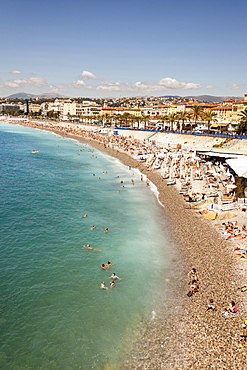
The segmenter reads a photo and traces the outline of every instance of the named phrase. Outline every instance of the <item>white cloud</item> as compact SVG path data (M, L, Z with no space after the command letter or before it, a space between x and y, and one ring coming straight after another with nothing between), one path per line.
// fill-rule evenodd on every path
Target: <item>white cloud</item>
M116 91L122 91L121 84L121 82L119 81L115 82L103 81L102 80L101 85L100 85L96 87L96 90L101 91L109 91L107 92Z
M99 91L104 91L113 92L124 91L124 90L120 88L122 87L116 86L107 86L99 85L101 86L97 86L96 90Z
M240 85L234 84L230 86L230 88L235 89L239 89L240 87Z
M78 88L83 87L81 88L90 89L94 88L92 86L87 84L82 80L78 80L72 84L74 85L74 86Z
M133 82L135 83L116 81L117 82L112 82L101 79L97 77L90 72L86 71L82 71L82 76L84 76L84 79L78 79L76 82L73 82L73 86L78 88L87 89L92 89L96 91L115 92L125 92L144 93L161 92L165 90L181 90L198 89L202 87L200 84L195 83L191 83L180 82L176 80L169 77L163 78L157 82L141 81ZM95 82L93 85L89 85L83 81L88 78L101 80L100 82Z
M167 77L158 81L158 84L164 88L166 90L184 90L193 89L197 89L203 87L200 85L201 84L180 82L176 80L169 77Z
M139 81L135 83L126 83L126 89L127 91L136 92L153 92L157 91L162 90L158 85L148 82L139 82Z
M154 92L168 90L181 90L196 89L201 88L200 84L180 82L176 80L169 77L167 77L160 80L159 80L157 84L150 82L137 82L133 84L129 83L126 84L127 88L128 91L143 92L149 92L147 93Z
M43 78L37 77L33 77L25 79L26 81L26 83L28 83L38 87L40 87L46 84L46 82Z
M29 84L34 86L36 87L40 87L44 85L46 85L46 81L42 78L38 77L30 77L32 78L28 78L9 80L4 82L0 84L0 87L4 87L17 88L21 86Z
M51 85L49 86L51 93L63 93L64 91L64 89L62 85L59 85L55 86Z
M111 86L120 86L121 85L121 81L113 82L106 81L102 81L101 83L102 85Z
M22 73L18 70L14 70L9 73L13 74L20 74Z
M92 73L88 71L83 71L82 74L81 74L84 79L98 79L100 78L96 76Z
M207 84L206 89L210 89L214 88L214 85L208 85Z

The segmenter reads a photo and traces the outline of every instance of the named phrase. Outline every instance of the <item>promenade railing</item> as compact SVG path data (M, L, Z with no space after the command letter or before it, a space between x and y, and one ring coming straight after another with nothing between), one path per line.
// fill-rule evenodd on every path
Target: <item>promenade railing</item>
M115 127L115 130L124 130L141 131L153 133L167 133L180 134L187 135L204 136L219 137L226 138L243 139L247 139L247 135L229 134L231 133L226 134L220 133L206 133L189 131L185 131L165 130L156 130L140 128L120 127Z

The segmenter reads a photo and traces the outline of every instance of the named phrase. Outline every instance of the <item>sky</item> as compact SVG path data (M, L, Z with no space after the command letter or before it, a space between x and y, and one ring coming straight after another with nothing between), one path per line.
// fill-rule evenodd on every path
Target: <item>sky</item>
M102 98L112 97L176 95L183 96L194 95L243 96L247 91L247 19L247 0L210 0L206 1L198 0L132 0L116 1L108 0L103 1L67 0L9 0L1 3L0 24L0 97L6 97L14 93L23 92L34 94L55 93L70 97L79 97Z

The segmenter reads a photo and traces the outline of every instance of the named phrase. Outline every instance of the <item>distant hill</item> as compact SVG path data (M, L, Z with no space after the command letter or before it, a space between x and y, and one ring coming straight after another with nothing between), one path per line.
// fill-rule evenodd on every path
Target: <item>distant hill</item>
M61 95L56 93L45 93L37 95L21 92L20 93L16 93L11 95L5 98L14 99L14 98L21 99L39 98L45 98L49 99L54 98L63 98L65 97Z
M33 98L37 97L35 95L22 92L14 94L13 94L5 98L14 99L14 98L21 99Z
M198 95L200 96L187 96L183 98L189 99L193 99L202 101L211 102L220 102L220 103L224 101L225 100L231 99L238 100L243 100L243 97L231 96L220 97L220 96L202 95Z
M225 100L232 99L238 100L242 100L243 96L240 97L236 96L223 96L225 97L219 96L206 95L190 96L185 96L183 97L175 95L167 95L163 96L160 96L164 98L185 99L192 99L200 101L209 102L217 102L221 103ZM45 93L37 95L21 92L20 93L16 93L11 95L5 98L12 99L16 99L14 98L21 99L42 98L52 99L55 98L66 98L68 97L59 94L53 93Z

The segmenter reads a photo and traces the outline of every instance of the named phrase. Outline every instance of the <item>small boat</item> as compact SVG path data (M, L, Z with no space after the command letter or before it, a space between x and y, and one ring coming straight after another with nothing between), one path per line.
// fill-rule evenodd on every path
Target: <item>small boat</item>
M39 153L39 151L32 150L32 153Z

